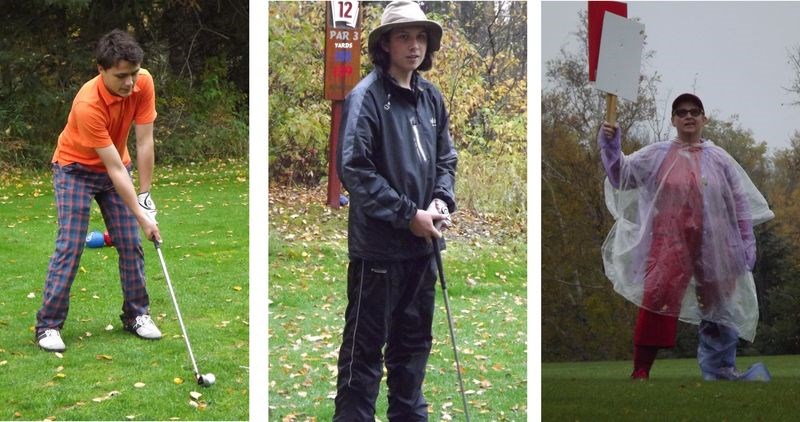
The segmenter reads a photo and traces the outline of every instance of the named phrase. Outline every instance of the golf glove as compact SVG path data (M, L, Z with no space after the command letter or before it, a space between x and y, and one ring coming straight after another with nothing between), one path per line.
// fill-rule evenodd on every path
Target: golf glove
M143 209L148 217L155 223L157 223L156 218L157 211L156 206L152 199L149 191L138 194L137 198L139 206Z
M441 199L435 198L431 203L427 209L428 212L435 212L444 215L445 219L437 221L435 225L437 229L448 228L452 225L452 219L451 221L449 210L445 202Z

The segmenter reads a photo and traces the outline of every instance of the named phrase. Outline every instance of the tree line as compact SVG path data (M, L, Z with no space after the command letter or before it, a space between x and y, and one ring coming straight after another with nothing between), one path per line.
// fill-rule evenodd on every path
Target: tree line
M0 167L42 168L48 166L58 134L63 128L75 94L82 84L98 74L93 56L94 45L102 35L116 28L129 31L146 51L143 66L153 74L156 86L158 119L155 127L157 158L162 163L198 161L214 157L247 157L249 11L247 0L33 0L23 2L6 2L0 11L3 27L0 31Z

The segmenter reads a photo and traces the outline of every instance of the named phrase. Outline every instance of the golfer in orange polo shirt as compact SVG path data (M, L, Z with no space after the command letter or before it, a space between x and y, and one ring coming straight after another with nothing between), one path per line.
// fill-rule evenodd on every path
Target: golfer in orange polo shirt
M58 220L58 230L55 250L50 260L43 295L43 305L37 314L36 337L39 347L47 351L64 351L66 347L59 333L65 322L69 306L69 295L86 242L92 199L98 203L107 229L119 254L119 270L123 293L121 320L125 329L144 339L158 339L162 335L149 316L149 298L146 290L142 242L138 231L140 226L148 240L161 240L155 218L157 209L149 194L154 166L153 123L156 117L154 84L151 75L141 67L144 52L132 36L120 30L113 30L99 40L95 53L99 75L84 84L75 97L65 128L60 135L52 161L52 168ZM131 125L135 127L139 192L138 196L131 177L131 159L126 145Z

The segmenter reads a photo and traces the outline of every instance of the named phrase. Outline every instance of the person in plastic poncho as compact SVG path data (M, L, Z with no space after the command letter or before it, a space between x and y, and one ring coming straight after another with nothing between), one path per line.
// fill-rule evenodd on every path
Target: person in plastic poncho
M739 164L719 146L700 136L707 121L701 100L693 94L682 94L672 103L672 123L678 131L674 140L654 143L628 156L621 153L621 131L605 122L598 135L602 161L608 177L605 182L606 203L616 221L602 248L605 271L617 292L640 307L634 333L634 362L633 379L647 379L659 348L675 347L678 319L699 325L698 359L703 378L707 380L769 380L769 373L761 363L743 373L736 371L735 360L738 337L753 342L758 318L758 307L752 273L756 257L756 244L752 226L770 220L774 215L761 195Z

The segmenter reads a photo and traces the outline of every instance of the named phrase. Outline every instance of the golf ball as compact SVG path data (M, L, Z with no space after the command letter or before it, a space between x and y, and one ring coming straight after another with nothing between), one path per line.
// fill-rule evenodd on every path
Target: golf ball
M213 373L209 373L203 376L203 380L205 385L211 385L215 383L215 376Z

